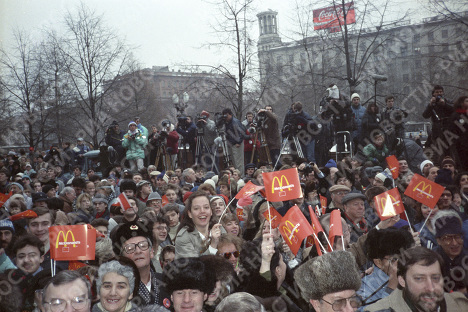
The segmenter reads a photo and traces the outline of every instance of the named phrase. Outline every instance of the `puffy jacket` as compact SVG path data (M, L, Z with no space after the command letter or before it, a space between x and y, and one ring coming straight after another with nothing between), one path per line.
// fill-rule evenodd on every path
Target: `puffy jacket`
M140 130L137 130L135 137L135 140L130 138L131 134L129 133L125 134L123 139L122 146L127 149L126 156L128 160L131 160L144 159L145 157L144 149L147 143L147 138L142 134Z

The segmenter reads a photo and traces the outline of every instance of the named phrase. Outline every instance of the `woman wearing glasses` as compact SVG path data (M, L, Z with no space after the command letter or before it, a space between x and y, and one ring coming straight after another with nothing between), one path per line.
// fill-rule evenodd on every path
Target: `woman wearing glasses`
M221 235L221 224L216 224L211 226L212 211L209 200L205 192L201 191L197 191L190 195L186 204L186 208L183 213L182 219L175 240L175 259L187 257L197 257L201 255L211 254L215 255L217 251L219 239Z
M239 260L241 249L242 239L229 234L222 234L219 240L217 255L221 256L230 262L236 272L239 273Z
M100 299L99 303L95 304L92 310L94 312L102 312L106 311L111 312L122 312L131 310L134 307L131 302L132 298L137 295L138 286L140 281L138 270L131 260L122 257L118 260L114 260L102 264L99 268L97 282L96 280L97 289Z

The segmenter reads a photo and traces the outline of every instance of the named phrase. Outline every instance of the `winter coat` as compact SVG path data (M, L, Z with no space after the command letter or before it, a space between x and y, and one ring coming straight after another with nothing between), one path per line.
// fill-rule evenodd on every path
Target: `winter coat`
M354 138L360 139L362 134L362 120L366 111L366 108L361 105L357 106L359 107L353 107L355 106L351 105L355 120L356 128L357 129L352 132L351 136L354 140Z
M380 127L379 123L381 122L381 118L379 114L375 114L367 112L363 115L362 122L362 135L361 140L364 140L365 138L370 139L374 129L380 129Z
M136 138L132 140L130 132L124 135L124 140L123 138L122 146L127 149L126 156L128 160L131 160L144 159L145 157L144 149L147 143L147 138L143 135L141 131L137 130L135 137Z

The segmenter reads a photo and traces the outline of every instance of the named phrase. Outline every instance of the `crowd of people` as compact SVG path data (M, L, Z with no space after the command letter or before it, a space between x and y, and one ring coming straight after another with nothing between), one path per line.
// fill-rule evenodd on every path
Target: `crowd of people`
M116 121L106 132L106 142L117 154L113 161L91 162L84 156L90 149L80 137L74 147L70 142L35 155L11 151L0 162L0 198L2 202L0 226L0 311L56 312L72 311L253 311L468 311L468 172L465 166L467 155L459 152L457 160L443 153L440 159L428 159L416 142L402 138L403 125L394 121L406 117L405 112L393 107L394 97L388 97L383 119L395 122L391 131L384 130L373 103L363 110L358 93L353 95L349 104L338 95L325 110L322 117L342 126L340 135L338 153L348 151L365 142L356 152L333 159L316 148L323 143L320 133L328 127L303 111L302 103L294 103L286 116L282 132L278 125L278 118L269 105L258 112L260 119L249 113L244 123L235 118L230 109L224 110L219 120L211 120L208 112L203 111L193 123L190 117L181 117L176 125L167 120L163 122L164 152L170 154L169 163L155 163L156 155L152 151L161 135L161 129L152 125L152 136L136 117L129 123L127 132L122 131ZM49 228L56 225L88 225L95 228L97 233L94 259L76 261L56 261L51 258ZM214 157L212 166L191 165L176 156L178 136L197 139L197 127L204 127L206 137L221 124L225 125L226 138L233 161L221 167L222 157ZM293 252L285 237L268 221L273 209L283 216L296 205L309 223L313 221L309 207L316 207L323 230L317 238L325 248L303 241L297 252ZM263 173L297 168L302 196L282 202L269 202L262 191L236 198L247 183L264 186ZM404 193L416 173L445 188L434 207L429 207ZM373 198L395 187L400 194L405 211L381 221ZM301 131L308 131L308 140L298 140L304 155L279 155L282 148L280 132L284 140L299 136ZM267 125L265 143L270 147L265 161L255 154L262 146L261 137L253 136L259 125ZM331 213L339 210L343 233L327 241L332 226ZM435 93L424 116L443 116L437 105L449 105ZM468 99L457 99L452 114L459 114L457 121L465 118ZM398 178L393 175L385 160L394 154L398 162ZM434 133L439 121L435 119L432 140L439 138ZM197 149L195 144L185 141L190 146L189 153ZM466 135L462 127L457 127L459 137ZM122 193L128 202L128 207L120 200ZM192 161L200 156L193 152Z

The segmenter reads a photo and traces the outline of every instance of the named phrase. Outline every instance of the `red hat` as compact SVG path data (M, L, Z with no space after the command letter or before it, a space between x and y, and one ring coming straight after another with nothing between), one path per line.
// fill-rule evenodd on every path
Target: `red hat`
M204 110L203 110L200 115L202 116L206 116L208 119L210 116L209 112L208 112Z
M185 204L185 202L188 198L193 192L188 191L188 192L185 193L183 197L183 201Z

